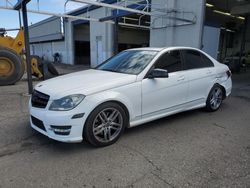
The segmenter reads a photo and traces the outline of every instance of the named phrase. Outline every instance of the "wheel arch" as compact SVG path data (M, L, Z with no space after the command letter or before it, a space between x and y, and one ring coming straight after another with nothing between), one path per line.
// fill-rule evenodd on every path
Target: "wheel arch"
M223 101L226 97L226 91L225 87L221 84L220 83L216 83L212 86L214 87L216 85L220 86L221 90L222 88L223 96Z
M107 146L117 141L123 132L125 128L127 128L129 124L129 113L127 107L121 102L117 100L107 100L97 104L95 107L89 114L84 124L82 135L83 139L85 139L91 144L97 147L103 146ZM122 115L123 118L121 119L123 122L124 123L119 130L117 135L115 136L113 140L108 140L108 142L103 142L94 137L93 124L97 116L101 111L101 110L111 107L109 106L113 106L117 109L115 110L119 110ZM121 112L121 109L125 110L123 111L125 112ZM104 133L102 134L106 134L108 133Z
M109 93L108 97L106 94L101 96L100 98L98 97L91 98L91 100L87 99L88 103L91 107L89 109L89 113L85 114L88 116L97 108L102 105L106 103L112 102L118 104L124 111L128 119L128 127L131 118L135 118L133 116L134 113L132 112L134 111L133 106L130 102L131 101L127 100L125 96L116 95L112 95L109 91ZM96 101L94 105L93 106L93 101Z
M131 117L129 109L127 107L124 103L124 102L119 101L121 100L113 99L109 99L111 100L106 100L99 103L93 108L89 114L90 116L91 112L92 112L98 107L106 103L109 103L110 102L118 104L120 106L121 106L128 118L128 122L130 119L130 115Z
M128 109L126 105L121 102L117 100L109 100L111 101L107 101L104 103L109 102L111 102L116 103L122 107L126 115L127 115L128 121L130 120L130 114Z
M224 86L218 83L218 84L221 88L223 92L223 101L226 97L226 90Z
M217 85L217 86L221 87L223 94L223 101L226 97L226 91L225 87L221 84L217 82L213 84L211 88L210 87L207 97L209 94L209 93L213 87Z

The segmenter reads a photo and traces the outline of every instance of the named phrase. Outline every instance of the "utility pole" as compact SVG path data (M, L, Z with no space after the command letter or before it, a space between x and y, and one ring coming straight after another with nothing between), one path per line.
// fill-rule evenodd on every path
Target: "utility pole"
M25 48L26 63L28 84L28 93L31 94L32 94L33 90L32 77L31 63L30 54L29 35L28 25L27 8L27 4L31 1L29 0L19 0L17 4L14 7L15 10L21 10L22 12L23 24L24 30Z

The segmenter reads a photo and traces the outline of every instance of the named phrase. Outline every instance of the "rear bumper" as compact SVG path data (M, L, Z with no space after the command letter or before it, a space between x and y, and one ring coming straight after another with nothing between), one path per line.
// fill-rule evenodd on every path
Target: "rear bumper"
M225 89L226 93L225 92L227 98L231 93L232 89L232 81L230 77L229 79L227 79L224 83L223 81L222 85Z

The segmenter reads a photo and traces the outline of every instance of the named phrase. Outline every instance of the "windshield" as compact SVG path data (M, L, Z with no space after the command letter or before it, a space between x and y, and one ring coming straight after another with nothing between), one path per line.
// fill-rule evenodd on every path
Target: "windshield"
M157 51L141 50L130 50L128 51L124 51L109 59L100 65L96 67L96 69L101 70L115 72L128 74L132 74L136 75L140 73L150 62L155 56L157 53Z

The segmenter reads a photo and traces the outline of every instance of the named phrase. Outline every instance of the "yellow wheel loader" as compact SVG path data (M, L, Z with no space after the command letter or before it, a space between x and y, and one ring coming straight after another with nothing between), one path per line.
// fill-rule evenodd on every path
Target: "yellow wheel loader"
M14 38L11 37L6 35L6 30L4 29L0 29L0 86L14 84L21 79L24 74L26 67L24 51L24 33L23 29L20 29L16 37ZM51 77L59 75L55 68L52 64L47 62L43 62L41 58L37 56L31 56L31 59L32 75L40 79L50 78Z

